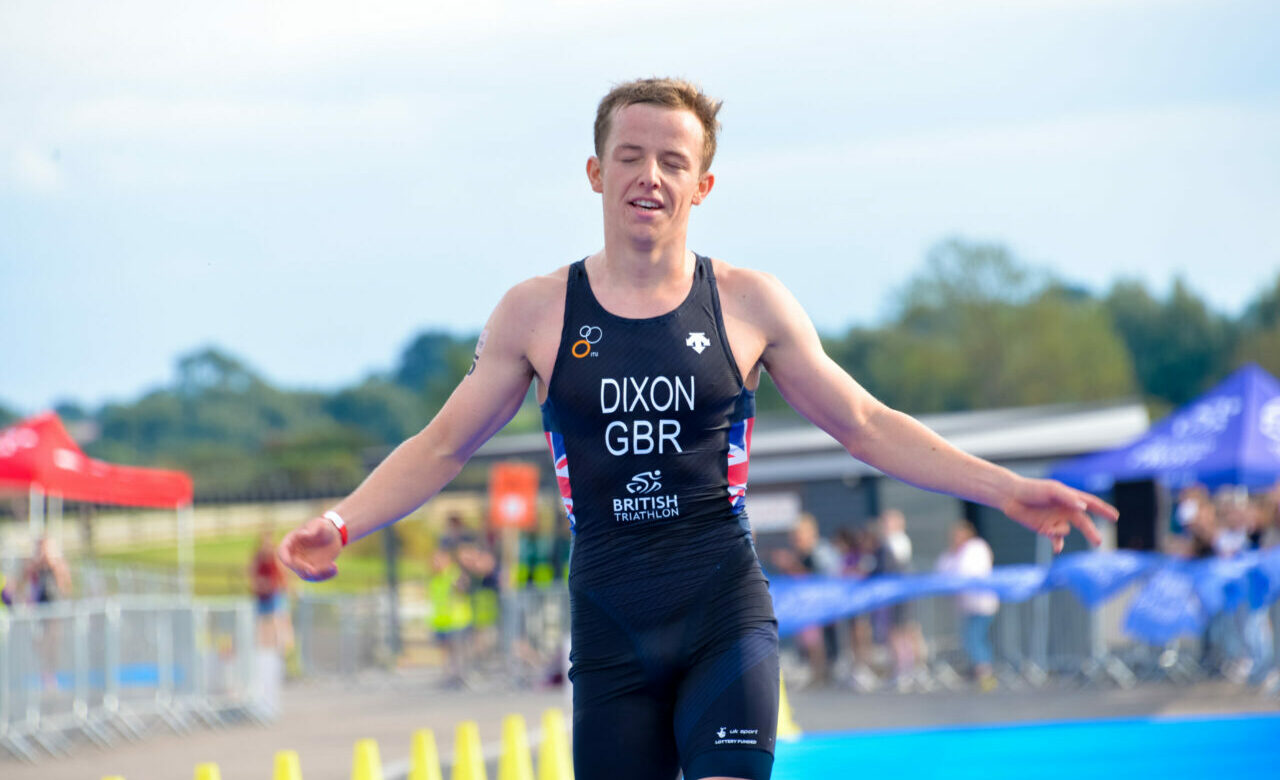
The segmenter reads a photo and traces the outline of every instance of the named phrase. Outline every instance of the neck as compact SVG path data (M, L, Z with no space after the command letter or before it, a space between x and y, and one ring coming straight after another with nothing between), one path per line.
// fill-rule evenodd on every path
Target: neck
M604 250L597 256L599 266L611 282L639 288L659 288L669 285L686 286L694 265L694 255L687 249L683 232L671 241L659 243L636 241L628 237L609 235L607 231Z

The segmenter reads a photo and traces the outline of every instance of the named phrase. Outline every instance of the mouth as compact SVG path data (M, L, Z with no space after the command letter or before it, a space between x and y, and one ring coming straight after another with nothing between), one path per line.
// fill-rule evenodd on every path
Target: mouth
M644 198L637 198L628 202L633 209L644 212L655 212L663 209L663 204L656 200Z

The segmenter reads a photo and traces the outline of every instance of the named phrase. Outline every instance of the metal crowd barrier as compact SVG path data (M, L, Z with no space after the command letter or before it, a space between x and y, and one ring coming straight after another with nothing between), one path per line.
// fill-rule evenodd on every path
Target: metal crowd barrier
M176 571L160 569L149 569L123 564L81 560L71 567L73 583L73 593L82 598L104 598L123 595L171 595L183 592L183 581Z
M253 609L248 599L199 600L154 596L122 596L18 607L0 614L0 746L17 758L34 761L44 755L66 755L78 742L106 745L139 739L149 732L162 727L182 734L197 725L214 726L246 719L265 721L269 716L258 697Z
M304 675L337 675L350 676L367 669L389 667L395 659L390 627L391 600L385 593L357 595L321 595L305 593L297 599L292 612L293 628L298 650L299 672Z
M291 616L298 650L297 674L353 676L369 670L387 669L409 657L417 659L417 664L439 668L444 683L473 689L533 686L562 673L569 631L569 609L567 589L562 583L545 587L524 589L499 597L497 619L489 624L471 625L449 637L438 636L431 628L429 610L421 605L401 603L398 635L391 627L391 602L385 593L361 595L320 595L304 592L293 603ZM394 647L397 637L403 647Z
M1269 683L1263 692L1280 698L1280 654L1276 650L1277 629L1280 625L1280 600L1266 609L1267 619L1254 626L1272 649L1262 668L1247 668L1248 678L1239 664L1247 654L1240 635L1247 608L1217 617L1202 637L1185 637L1163 645L1151 645L1128 636L1122 628L1130 603L1141 587L1141 582L1131 585L1114 598L1090 611L1066 590L1044 593L1022 602L1002 602L989 630L995 675L1001 686L1012 690L1037 688L1049 685L1088 688L1130 688L1142 682L1164 682L1185 685L1213 677L1228 677L1238 682ZM969 664L963 650L960 622L953 595L917 599L909 603L909 617L919 628L925 648L915 667L899 677L887 639L875 624L888 618L878 610L834 623L836 658L830 660L834 682L857 690L870 691L897 689L921 692L968 689ZM805 665L798 642L784 639L784 671L803 678ZM867 648L857 648L851 638L856 621L869 621L879 640Z
M1142 583L1136 582L1108 601L1089 610L1067 590L1048 592L1022 602L1002 602L990 628L995 673L1002 687L1015 690L1051 686L1128 688L1148 680L1186 684L1222 673L1221 662L1203 647L1204 638L1185 638L1164 646L1153 646L1132 638L1123 629L1124 618ZM525 687L549 682L567 670L566 652L569 632L569 601L566 587L561 582L548 587L523 589L503 596L496 630L476 628L466 631L446 650L461 657L457 676L447 670L445 641L431 632L426 615L402 607L401 634L404 641L436 651L427 663L441 670L443 682L473 688ZM304 595L298 601L293 615L302 673L352 675L374 668L388 668L400 661L390 629L390 601L385 595L328 597ZM913 600L908 610L923 639L923 655L904 686L895 676L891 654L883 635L868 658L856 658L851 637L853 618L835 624L837 658L831 659L836 679L857 689L878 690L900 687L915 691L960 690L968 687L968 662L962 647L961 628L953 595ZM1280 626L1280 604L1270 606L1270 626ZM783 665L798 669L794 643L788 642L790 656ZM873 612L855 619L873 621L883 619Z

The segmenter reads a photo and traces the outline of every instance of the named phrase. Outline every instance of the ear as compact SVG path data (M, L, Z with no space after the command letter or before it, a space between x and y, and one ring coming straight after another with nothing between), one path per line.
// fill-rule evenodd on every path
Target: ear
M703 200L708 196L714 185L715 178L713 173L706 172L701 174L698 185L692 200L693 205L700 205Z
M597 193L603 193L603 187L602 168L600 162L596 156L592 156L588 158L586 165L586 171L592 190Z

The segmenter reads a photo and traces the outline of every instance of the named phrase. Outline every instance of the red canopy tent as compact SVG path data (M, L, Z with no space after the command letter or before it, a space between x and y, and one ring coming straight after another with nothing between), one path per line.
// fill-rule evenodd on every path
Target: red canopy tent
M48 411L0 431L0 491L23 491L30 495L30 525L33 538L43 531L45 498L49 497L51 510L60 518L62 499L115 505L175 509L179 516L180 562L185 574L190 564L192 548L190 507L193 491L191 478L183 472L111 464L86 456L69 434L58 416Z

